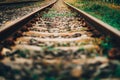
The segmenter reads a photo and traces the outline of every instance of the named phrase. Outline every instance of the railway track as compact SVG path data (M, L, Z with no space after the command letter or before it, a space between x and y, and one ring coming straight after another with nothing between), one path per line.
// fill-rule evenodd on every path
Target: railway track
M120 57L119 45L118 40L120 39L119 34L115 33L114 32L114 31L103 29L108 32L109 32L109 34L105 34L100 31L104 28L102 28L97 30L96 27L98 25L100 26L97 22L91 25L89 21L86 17L82 16L80 12L78 10L71 6L62 2L62 0L57 0L59 1L54 1L48 5L43 7L39 10L32 13L24 17L19 21L17 21L13 24L7 26L0 30L0 51L1 49L0 56L0 79L3 80L86 80L94 80L99 79L104 80L108 79L113 80L119 80L119 70L120 65L119 61ZM112 42L112 40L116 40L116 42ZM118 39L113 39L113 38L117 38Z

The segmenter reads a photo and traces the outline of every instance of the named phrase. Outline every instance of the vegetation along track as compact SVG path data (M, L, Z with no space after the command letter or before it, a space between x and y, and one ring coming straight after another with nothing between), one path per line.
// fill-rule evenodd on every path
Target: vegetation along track
M119 80L120 74L120 65L119 61L120 57L119 45L116 45L116 43L110 41L112 37L109 35L105 35L101 32L95 29L94 26L96 25L90 25L83 16L81 16L79 12L69 9L66 4L61 1L63 0L59 0L55 3L49 4L48 6L41 8L41 10L29 15L25 17L21 20L16 22L16 23L6 27L0 31L0 41L1 39L0 48L1 52L0 53L0 79L5 80L88 80L105 79L107 78L111 80ZM111 35L116 35L112 38L117 38L119 39L118 35L113 34ZM113 33L108 30L107 30L110 34Z

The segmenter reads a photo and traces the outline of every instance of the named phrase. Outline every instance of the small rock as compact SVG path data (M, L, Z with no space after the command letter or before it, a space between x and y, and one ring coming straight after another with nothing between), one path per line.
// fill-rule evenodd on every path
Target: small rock
M82 74L82 67L80 66L75 67L73 70L72 68L71 75L74 77L80 77Z

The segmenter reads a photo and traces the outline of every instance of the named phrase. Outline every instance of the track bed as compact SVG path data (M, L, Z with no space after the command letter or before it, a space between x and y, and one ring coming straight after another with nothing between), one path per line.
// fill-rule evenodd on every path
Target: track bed
M119 73L117 73L117 69L118 71L120 66L119 62L120 56L119 52L120 52L118 47L113 47L111 42L109 41L109 37L105 36L97 30L92 26L87 23L84 18L77 13L73 12L69 9L68 10L67 6L60 0L59 1L46 11L46 10L39 13L34 18L24 25L21 29L17 31L5 40L1 41L1 48L0 59L1 57L0 66L0 79L7 80L94 80L99 79L103 80L107 79L114 80L119 80Z

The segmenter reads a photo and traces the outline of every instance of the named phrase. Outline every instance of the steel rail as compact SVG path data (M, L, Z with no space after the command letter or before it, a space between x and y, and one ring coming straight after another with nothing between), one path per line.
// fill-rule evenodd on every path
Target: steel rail
M37 10L34 12L29 14L18 20L12 24L6 26L2 29L0 31L0 39L1 41L5 39L14 33L18 30L22 28L21 27L27 23L29 23L29 21L36 17L35 15L41 11L47 8L52 6L55 2L56 2L58 1L56 0L54 1L48 5L44 6L38 10ZM94 20L94 18L92 19L89 14L89 16L88 16L79 11L80 10L76 8L67 3L64 3L69 7L80 14L88 23L89 24L95 26L95 28L99 30L100 31L102 32L100 33L105 33L102 35L107 34L105 35L111 35L112 39L113 37L113 36L117 38L118 40L120 36L118 35L119 33L112 32L108 30L105 28L105 31L107 32L103 32L104 28L101 27L106 27L106 26L101 23L99 23L99 21ZM23 36L23 37L17 38L15 45L16 46L11 46L12 51L13 50L16 50L21 48L22 49L26 48L26 49L39 51L39 50L44 49L37 46L36 45L35 43L34 46L30 45L26 45L24 42L25 41L26 43L30 41L31 39L32 41L31 37L33 36L29 37ZM38 63L42 62L46 64L47 62L49 66L51 64L52 64L54 62L56 64L58 60L60 61L58 62L64 62L60 59L61 60L57 59L55 57L54 61L52 61L52 63L48 62L52 60L52 59L44 59L44 58L41 60L35 60L34 63L36 62L40 62ZM58 40L59 38L55 39L54 37L54 39L50 38L52 39L49 39L45 38L47 39L39 38L34 38L35 41L38 42L36 41L40 42L42 41L49 42L47 41L59 42L59 40ZM78 51L78 47L73 45L67 48L66 47L62 45L64 47L59 46L61 47L54 47L57 49L62 49L64 50L73 49L75 52L77 48ZM105 58L106 59L97 57L95 58L93 58L92 61L97 60L98 60L103 63L107 63L109 61ZM77 42L80 41L79 38L78 36L78 38L62 39L61 38L60 42L68 41L72 41L77 40ZM70 62L75 63L76 63L76 60L75 59L77 59L77 64L83 64L83 62L81 61L83 61L81 57L81 59L77 58L79 59L75 58L74 60L74 57L71 61L70 59ZM94 46L87 44L90 46L88 47L85 45L82 46L82 48L85 47L86 49L90 47L90 48L93 47L94 49L98 49L98 46L96 45L92 45ZM89 57L88 59L82 58L84 59L84 63L87 64L89 63L89 59L91 62L91 60ZM9 63L9 61L7 62L4 61L6 60L3 60L3 63ZM59 35L65 34L67 33L58 33ZM19 59L17 60L19 64L19 61L23 61ZM21 46L19 43L20 43L23 42L23 43ZM29 61L32 61L32 58L30 58ZM47 33L44 33L44 35L46 34L47 36ZM51 33L48 35L52 34L53 36L53 33ZM85 39L90 40L90 39L85 38ZM17 45L17 40L18 42L18 43ZM118 80L120 79L115 79ZM23 38L21 39L19 38ZM84 39L83 37L82 39ZM21 40L19 40L17 39L19 39ZM28 39L29 41L27 41ZM85 55L87 55L86 53ZM44 56L46 56L45 54ZM113 78L112 80L114 80ZM98 26L100 27L97 27ZM108 34L107 33L108 31ZM24 39L26 40L23 40ZM99 60L100 59L102 60Z
M111 37L112 41L113 41L118 45L120 45L119 40L120 42L120 31L119 31L115 29L111 26L94 17L87 13L77 8L66 2L64 2L66 5L74 11L75 11L79 14L86 20L88 24L93 25L94 25L95 28L102 33L106 35L109 35ZM9 25L5 26L3 27L5 28L0 29L0 43L3 39L4 40L15 32L17 32L15 31L21 28L21 26L22 26L26 24L28 22L33 18L36 16L34 15L41 11L51 6L58 1L56 0L53 1L53 2L40 8L40 9L33 12L25 16L18 20L17 20L13 23Z
M82 16L85 20L86 21L91 25L95 25L92 27L96 27L94 28L96 29L102 33L106 35L109 35L111 37L112 41L115 41L113 42L118 43L116 44L120 46L120 31L119 31L111 26L96 18L87 13L86 12L79 9L64 1L65 4L74 11L75 11Z
M15 32L17 32L15 31L19 29L33 18L35 17L35 15L41 11L42 11L47 8L51 7L54 3L56 3L57 0L55 0L50 3L46 5L41 7L39 10L35 10L35 11L25 16L24 16L21 18L10 24L5 26L1 29L0 30L0 42L4 40Z

